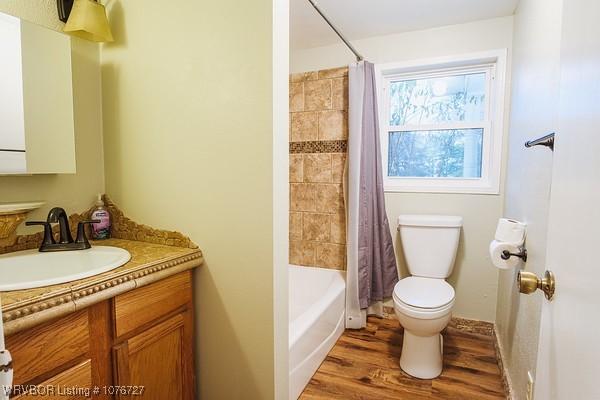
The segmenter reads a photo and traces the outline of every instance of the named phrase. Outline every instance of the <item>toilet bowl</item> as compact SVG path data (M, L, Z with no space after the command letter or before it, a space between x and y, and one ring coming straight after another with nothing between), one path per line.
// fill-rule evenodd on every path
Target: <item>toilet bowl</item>
M443 340L440 333L447 325L451 318L451 312L454 301L454 289L443 280L434 278L410 277L402 280L395 287L393 297L395 313L404 331L403 345L400 361L401 368L410 375L423 379L431 379L440 375L442 371L443 347Z
M441 332L449 323L455 296L454 288L445 281L453 269L462 223L462 217L419 215L404 215L399 217L399 229L402 246L411 276L400 280L394 288L393 297L395 314L404 330L404 335L400 363L402 370L412 376L423 379L433 379L441 374L443 367L443 339Z

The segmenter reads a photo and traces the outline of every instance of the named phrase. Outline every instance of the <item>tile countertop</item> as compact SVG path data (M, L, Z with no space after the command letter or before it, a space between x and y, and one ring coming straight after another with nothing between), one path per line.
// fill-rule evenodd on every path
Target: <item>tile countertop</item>
M10 335L54 318L63 316L141 286L149 284L180 272L200 266L203 262L201 249L177 247L119 239L109 239L98 242L92 242L92 245L114 246L128 250L131 255L130 261L122 266L101 274L75 281L45 287L0 293L5 335Z

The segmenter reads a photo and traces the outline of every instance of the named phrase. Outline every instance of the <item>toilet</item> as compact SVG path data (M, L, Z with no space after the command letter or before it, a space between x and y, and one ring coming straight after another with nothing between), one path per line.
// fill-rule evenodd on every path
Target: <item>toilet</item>
M404 330L404 336L400 362L401 369L413 377L424 379L432 379L442 374L443 338L440 332L446 327L450 320L455 298L454 288L444 280L452 273L457 251L462 223L462 217L456 216L424 215L401 215L398 219L398 229L403 250L410 276L400 280L395 286L393 296L395 314Z

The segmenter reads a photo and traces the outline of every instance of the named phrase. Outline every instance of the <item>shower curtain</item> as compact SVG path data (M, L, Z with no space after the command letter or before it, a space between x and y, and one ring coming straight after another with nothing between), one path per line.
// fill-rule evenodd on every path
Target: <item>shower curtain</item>
M349 130L346 201L347 199L347 280L346 303L346 328L359 329L366 326L366 316L373 314L381 316L383 312L382 300L391 296L398 279L398 274L393 244L385 208L382 168L380 145L376 87L374 65L365 61L361 61L349 66Z

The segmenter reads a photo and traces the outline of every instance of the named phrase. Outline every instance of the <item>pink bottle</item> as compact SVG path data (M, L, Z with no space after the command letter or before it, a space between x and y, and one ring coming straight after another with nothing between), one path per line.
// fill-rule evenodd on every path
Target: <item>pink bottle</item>
M98 220L101 222L92 224L91 227L92 239L97 240L106 239L110 238L110 229L111 225L110 214L106 208L101 195L98 195L98 199L95 204L96 207L93 210L91 214L91 220Z

